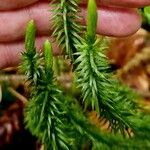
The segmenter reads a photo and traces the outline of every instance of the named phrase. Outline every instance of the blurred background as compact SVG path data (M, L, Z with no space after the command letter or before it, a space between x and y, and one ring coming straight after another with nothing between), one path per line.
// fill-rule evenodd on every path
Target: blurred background
M131 36L124 38L117 38L109 37L109 48L107 54L109 60L116 77L121 81L133 89L141 96L141 100L138 102L142 105L150 112L150 7L142 8L140 11L143 17L143 23L142 27L138 32ZM13 149L18 150L37 150L41 149L41 146L35 137L34 137L25 129L23 121L23 110L24 106L28 99L30 92L25 81L25 76L18 71L18 67L11 68L6 68L0 71L0 150L9 150ZM73 94L78 94L78 91L75 91L74 87L74 83L72 81L72 74L70 68L69 62L65 61L59 56L54 59L55 73L59 76L58 79L62 88L71 89L69 92ZM98 126L99 122L95 116L95 113L91 112L89 116Z

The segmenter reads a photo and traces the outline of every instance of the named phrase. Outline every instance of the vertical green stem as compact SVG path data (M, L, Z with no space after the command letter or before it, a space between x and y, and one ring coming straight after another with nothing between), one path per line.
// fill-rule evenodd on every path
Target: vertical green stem
M36 29L35 23L32 19L27 25L25 39L25 46L26 52L27 50L29 54L35 53L35 43Z
M87 23L87 38L89 41L89 42L93 44L95 41L96 32L97 24L97 8L96 1L94 0L89 0L88 3L88 8Z

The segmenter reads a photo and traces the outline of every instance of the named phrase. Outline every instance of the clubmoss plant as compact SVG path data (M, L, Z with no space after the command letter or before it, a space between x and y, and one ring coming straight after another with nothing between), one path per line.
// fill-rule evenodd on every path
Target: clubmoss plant
M72 60L77 87L81 92L81 99L83 99L84 111L78 102L78 100L58 87L57 78L54 74L53 67L53 62L52 45L47 39L43 45L43 54L38 54L35 45L36 26L33 20L28 23L26 32L25 43L25 51L22 55L22 62L21 67L23 72L27 75L27 79L30 83L29 86L32 90L29 100L25 107L25 124L32 134L37 137L44 146L44 150L83 150L84 141L89 141L89 145L88 149L98 150L117 149L121 150L132 149L130 150L150 149L150 140L149 136L150 130L150 116L140 109L135 100L138 97L129 88L122 84L114 78L108 61L105 55L106 46L105 38L101 38L96 35L97 17L97 9L95 0L89 0L88 5L87 30L81 33L82 26L78 22L78 14L79 8L77 0L56 0L52 2L53 4L53 16L52 21L54 30L53 35L58 43L58 46L61 46L67 58ZM102 131L89 121L87 113L87 108L91 108L103 122L108 124L108 131L112 131L114 133L107 133Z
M75 71L77 78L78 87L81 88L82 93L83 101L85 105L85 110L90 105L94 111L95 110L99 116L109 121L110 128L115 132L120 131L123 135L126 130L132 126L129 120L129 116L131 116L136 112L135 106L136 106L134 102L135 96L131 90L124 86L120 84L117 80L113 78L113 74L109 71L111 70L107 58L104 53L106 48L104 40L97 37L96 38L97 15L96 4L93 0L89 0L88 7L88 12L87 30L85 35L86 39L82 40L83 45L79 44L77 46L80 51L75 54L79 56L78 57L75 62L78 64ZM92 20L92 24L91 21L89 21Z
M79 15L78 16L79 10L79 5L78 7L79 1L80 0L53 0L51 4L52 8L51 13L52 11L53 16L51 20L51 21L53 25L52 27L54 31L52 36L55 38L56 42L58 42L58 46L60 46L64 52L64 54L67 54L72 61L74 61L73 54L73 53L77 51L76 47L76 43L81 42L81 38L80 34L81 34L83 29L82 25L80 25L79 21L81 21L81 19Z

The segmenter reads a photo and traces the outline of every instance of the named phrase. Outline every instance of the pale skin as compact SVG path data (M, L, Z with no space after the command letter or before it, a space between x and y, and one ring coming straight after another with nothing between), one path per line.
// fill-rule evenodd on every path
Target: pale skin
M44 40L50 37L51 29L50 17L51 17L50 9L48 0L0 0L0 68L3 68L19 64L20 54L24 49L24 34L26 25L29 20L34 19L36 23L37 29L37 35L36 46L40 49ZM141 17L137 11L137 8L145 6L150 5L150 0L97 0L98 4L98 18L97 33L106 35L110 36L114 36L121 37L130 35L136 32L140 28L141 24ZM83 23L85 23L86 13L86 0L82 0L84 1L80 4L81 8L81 14L84 19ZM56 44L54 42L53 46L55 54L59 52L58 48L56 48Z

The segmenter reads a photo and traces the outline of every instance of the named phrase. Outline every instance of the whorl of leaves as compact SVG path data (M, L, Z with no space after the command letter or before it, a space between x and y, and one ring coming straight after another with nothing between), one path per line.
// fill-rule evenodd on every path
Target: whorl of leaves
M79 13L78 0L53 0L51 5L52 7L52 11L51 9L53 16L51 21L52 23L52 29L54 30L52 35L55 39L58 44L59 47L60 45L62 49L73 61L73 53L77 51L75 45L75 44L80 42L81 40L81 39L80 35L83 29L84 28L80 25L79 20L81 19L78 14Z
M68 121L66 117L66 113L63 108L64 102L63 104L62 98L59 97L60 94L58 90L55 86L50 83L47 84L46 81L43 85L41 84L37 87L36 92L33 93L31 98L26 107L25 112L25 120L26 126L31 132L34 136L38 137L42 144L44 144L44 149L47 150L60 150L58 149L66 150L70 149L71 145L73 145L74 139L68 137L67 132L66 130L69 125Z
M42 71L41 60L39 54L36 53L35 42L36 28L35 24L33 20L31 20L28 24L26 30L25 43L25 47L26 51L22 53L22 60L20 69L21 69L28 78L29 80L30 78L30 84L36 84L37 82L38 77L39 79L40 73Z
M127 130L133 126L129 120L129 116L131 116L136 112L135 106L136 106L133 100L135 98L133 93L126 87L122 85L116 80L112 77L113 75L111 72L110 66L104 52L106 48L106 44L104 40L96 37L97 19L97 8L95 0L89 0L88 4L87 25L87 31L85 35L85 39L82 40L82 44L77 44L76 46L79 51L75 54L79 57L74 61L77 66L75 71L77 76L77 80L78 86L81 90L84 104L85 104L85 109L90 106L94 111L95 109L97 113L103 120L109 121L109 128L116 133L116 132L120 131L123 135L130 134Z
M112 135L103 133L92 124L89 121L78 104L71 97L71 100L59 90L55 81L52 68L53 64L52 48L50 43L47 40L44 44L44 56L37 54L35 46L35 28L33 20L30 22L27 29L25 46L27 51L23 55L23 60L22 67L29 80L32 84L30 84L32 91L30 99L25 108L25 122L26 126L44 145L44 150L75 150L82 149L82 138L91 143L91 148L96 150L103 149L101 150L112 149L150 149L149 138L145 131L150 131L150 127L146 125L150 123L150 117L146 116L144 122L143 120L142 115L133 115L138 113L137 112L136 104L132 101L136 96L126 87L122 85L112 77L113 75L110 70L110 66L104 53L105 46L105 42L98 39L96 41L95 28L92 33L87 31L88 35L85 40L81 39L77 33L81 27L73 23L79 17L76 15L78 11L77 1L69 0L53 1L54 14L53 21L55 30L53 34L56 37L59 44L65 48L67 53L71 59L74 49L78 48L80 50L76 54L78 57L75 62L77 66L76 71L78 85L82 92L82 96L85 103L85 108L91 106L94 111L95 109L103 120L109 121L109 127L112 131L130 135L129 128L133 129L134 137L124 139L120 134ZM88 31L93 27L91 26L96 26L96 7L93 7L92 13L95 14L95 22L92 23L88 22ZM95 5L93 0L91 0L90 4ZM88 17L92 18L91 13Z
M85 108L89 107L90 105L94 111L95 109L102 119L106 119L106 122L109 121L110 128L115 132L119 131L123 134L127 134L126 133L130 127L132 127L128 118L134 114L136 110L136 105L133 101L135 98L135 94L126 87L122 85L116 80L112 77L113 75L110 71L110 67L108 63L108 61L105 55L104 54L104 49L106 49L105 43L103 40L97 39L94 44L88 43L88 40L84 41L82 46L80 45L76 46L79 48L80 52L77 52L78 57L75 61L78 65L75 71L77 76L77 80L78 86L81 89L82 93L83 101L85 104Z

